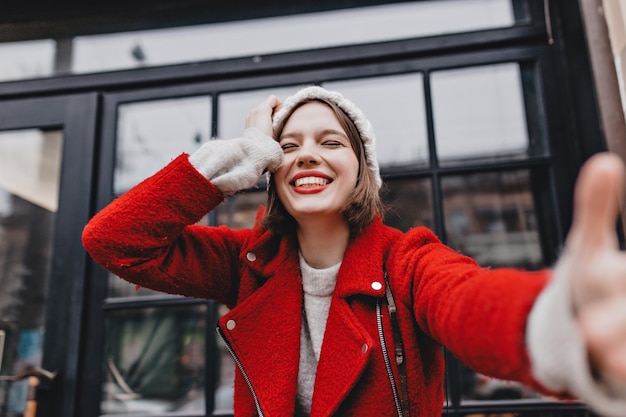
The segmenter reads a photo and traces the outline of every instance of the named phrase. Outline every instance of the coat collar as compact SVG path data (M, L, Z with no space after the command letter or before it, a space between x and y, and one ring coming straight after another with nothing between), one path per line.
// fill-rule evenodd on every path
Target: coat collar
M335 294L340 297L345 298L359 294L378 297L384 294L383 263L391 247L394 240L400 232L383 224L381 217L377 216L371 224L366 227L362 233L352 239L347 248L339 271ZM298 256L298 245L295 233L281 236L269 231L261 229L257 224L254 229L250 241L242 246L240 257L241 261L247 264L257 274L265 279L275 275L277 269L285 262L297 262Z
M249 240L243 244L239 259L265 283L220 320L220 326L233 349L237 354L253 385L262 407L269 416L280 415L286 410L293 410L296 392L302 304L302 288L298 260L298 246L295 234L280 236L255 226ZM348 298L354 295L367 295L381 298L384 294L383 265L384 259L399 231L385 226L380 218L376 218L362 233L350 242L340 268L327 323L327 339L333 343L324 342L317 372L326 380L333 380L333 384L316 385L312 415L319 416L329 416L336 409L348 394L367 365L371 348L376 343L360 323L352 311ZM228 321L233 329L229 330Z
M275 276L250 295L219 320L220 329L253 387L261 407L268 417L293 414L296 392L300 337L302 302L302 285L299 279L299 268L296 262L287 262L276 265Z
M384 293L383 264L392 244L393 229L383 225L381 218L377 217L361 234L353 238L346 251L338 276L335 292L337 296L344 298L359 294L377 297L381 297Z

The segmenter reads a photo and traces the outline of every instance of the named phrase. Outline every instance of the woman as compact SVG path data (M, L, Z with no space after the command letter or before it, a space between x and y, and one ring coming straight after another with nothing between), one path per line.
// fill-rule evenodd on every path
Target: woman
M106 207L86 226L82 240L90 255L105 268L138 285L170 293L214 299L232 308L220 321L218 329L237 363L234 410L236 416L384 416L401 415L440 416L444 401L442 345L475 371L498 378L517 380L548 394L581 397L607 416L626 415L623 389L626 384L624 288L626 262L616 250L614 223L623 173L617 158L603 154L584 169L577 191L576 219L563 256L554 271L526 272L509 269L488 270L441 244L431 231L419 227L404 234L381 223L380 183L372 126L360 110L337 92L309 86L282 103L272 95L249 114L242 138L210 141L190 156L183 155ZM255 185L264 171L269 171L268 205L253 228L240 230L194 225L228 195ZM388 309L387 286L392 290L401 338L394 340L393 325ZM405 354L401 361L392 360L400 343ZM598 327L605 313L614 318L608 326Z

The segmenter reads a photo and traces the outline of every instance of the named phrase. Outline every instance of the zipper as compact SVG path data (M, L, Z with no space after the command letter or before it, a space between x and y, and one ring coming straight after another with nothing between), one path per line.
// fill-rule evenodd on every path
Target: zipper
M221 328L217 327L217 332L220 337L224 343L243 376L245 381L249 388L254 400L257 411L259 417L265 417L261 409L259 401L251 382L247 374L244 369L242 364L226 338L222 332Z
M382 318L381 305L381 298L378 298L376 306L377 322L377 326L384 360L391 386L395 404L398 413L398 417L403 417L403 414L393 372L386 345L386 342L383 330Z

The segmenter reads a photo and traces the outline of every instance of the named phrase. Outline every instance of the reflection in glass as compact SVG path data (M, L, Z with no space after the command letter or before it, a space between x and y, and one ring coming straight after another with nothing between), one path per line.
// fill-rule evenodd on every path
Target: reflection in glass
M512 26L515 22L511 0L437 0L431 1L410 2L250 20L228 22L197 26L78 37L74 41L72 72L79 73L106 71L120 69L249 56L257 56L282 52L395 40ZM381 22L393 22L393 24L381 24Z
M219 375L216 382L215 403L215 413L232 413L234 394L234 386L235 364L222 338L216 338L218 344L217 347L218 354L217 355ZM219 305L218 310L218 315L220 318L228 312L228 308L223 305Z
M431 79L434 125L438 159L444 163L454 161L503 157L529 156L529 141L520 71L519 65L515 63L502 64L434 72Z
M305 86L281 87L220 94L218 98L218 137L222 139L230 139L240 137L244 131L246 118L250 111L258 105L270 95L276 95L279 99L283 100Z
M524 385L514 381L510 381L493 378L476 372L460 364L460 374L463 403L467 405L475 401L513 400L530 399L539 399L543 397ZM533 412L533 416L538 415Z
M234 229L253 227L260 206L265 206L267 197L265 190L254 192L239 193L229 197L225 202L216 209L217 225L227 225ZM218 352L217 357L218 362L216 366L219 371L218 378L216 382L215 401L215 412L232 413L233 403L233 389L234 383L235 365L229 352L221 338L217 338L218 342L217 349ZM228 312L228 308L223 305L219 305L218 310L219 318Z
M211 130L211 96L199 96L124 104L118 108L118 127L114 181L114 192L119 195L160 169L183 152L191 153L209 139ZM127 297L158 294L156 292L143 288L138 288L110 273L109 280L108 297Z
M144 179L153 174L183 152L192 153L204 142L210 138L211 126L211 96L200 96L132 103L119 105L118 114L114 190L116 195L121 194Z
M103 388L102 412L106 414L144 415L152 413L183 412L205 412L205 372L206 304L201 305L163 308L131 309L109 312L107 319L107 343L105 361L106 377Z
M122 279L113 273L109 273L108 278L108 284L107 295L112 298L127 297L133 297L164 294L163 293L135 285L127 281Z
M21 79L47 77L53 75L54 67L54 60L56 44L53 40L49 39L40 40L0 43L0 81L9 81Z
M61 165L61 155L63 136L61 131L22 130L0 133L0 188L49 211L56 212L58 204L59 181Z
M431 180L427 178L425 179L412 179L390 180L385 182L385 187L382 194L383 201L387 208L384 218L384 223L403 231L407 231L411 228L420 226L424 226L432 229L434 225L433 213Z
M267 194L263 189L262 191L244 193L240 193L230 197L216 210L218 225L227 225L234 229L245 228L254 226L255 220L261 206L266 206Z
M58 199L63 133L59 131L24 130L0 132L0 332L4 334L4 344L0 374L13 375L24 365L40 365L44 338L44 324L50 272L52 244ZM0 382L0 417L22 415L26 401L27 380L13 383Z
M341 92L344 96L355 103L364 113L371 122L376 136L376 147L379 164L384 168L389 168L428 163L429 156L423 82L423 76L419 73L412 74L323 83L324 87Z
M464 176L444 177L442 181L443 204L448 245L473 258L482 266L499 267L514 267L535 270L544 266L537 227L533 195L531 191L529 174L527 170L501 172L491 172ZM460 365L461 388L464 401L539 398L537 393L518 383L491 378Z
M494 172L461 176L446 177L442 179L443 204L448 244L474 259L483 266L497 267L502 266L517 267L534 270L543 266L539 235L536 225L534 203L530 187L529 172L525 170L520 171Z

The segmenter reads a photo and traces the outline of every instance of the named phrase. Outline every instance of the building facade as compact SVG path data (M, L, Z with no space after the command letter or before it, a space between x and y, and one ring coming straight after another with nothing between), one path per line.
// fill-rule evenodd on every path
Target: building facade
M571 223L572 191L579 167L590 155L607 149L626 157L622 57L626 48L625 16L618 0L431 0L394 2L366 0L286 2L172 0L87 2L31 0L0 5L0 376L0 417L29 417L30 393L37 402L37 417L160 416L231 416L234 364L213 330L225 307L206 300L177 297L135 288L92 263L80 244L82 228L93 214L183 151L190 153L212 138L233 138L242 132L246 113L271 92L283 98L303 86L315 84L342 91L363 109L374 125L388 211L384 222L404 230L423 224L433 229L445 243L475 258L482 265L538 269L554 263ZM445 416L591 416L584 403L559 403L511 382L492 379L470 370L447 353ZM209 225L251 226L259 206L265 203L264 183L234 196L201 221Z

